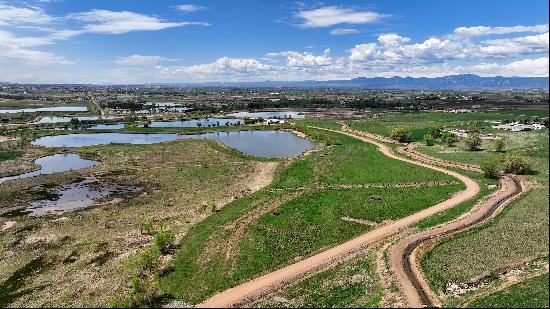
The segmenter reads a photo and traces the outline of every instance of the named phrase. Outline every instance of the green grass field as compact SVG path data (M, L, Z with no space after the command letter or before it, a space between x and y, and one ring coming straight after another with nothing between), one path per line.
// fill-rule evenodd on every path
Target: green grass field
M326 270L318 273L282 290L257 304L255 307L290 308L302 307L311 308L340 308L344 307L359 308L373 308L378 307L382 296L383 290L378 278L375 267L375 262L364 254Z
M519 109L517 110L491 111L479 111L472 113L459 114L439 112L390 112L382 113L382 118L377 118L357 120L350 120L346 121L352 128L361 131L366 131L386 136L390 135L392 129L400 127L410 130L413 134L413 138L416 142L422 139L426 129L432 127L462 128L466 128L473 122L479 122L482 128L493 131L490 127L489 121L495 121L512 120L521 115L530 116L548 117L548 109Z
M473 278L486 275L501 267L536 257L540 255L548 255L548 227L549 221L548 192L545 188L531 190L505 208L496 218L481 226L459 234L438 244L424 256L421 263L428 280L433 288L437 291L441 290L447 282L468 282Z
M547 272L545 274L531 278L522 282L513 285L502 290L479 299L470 304L471 307L476 308L549 308L549 276Z
M183 239L174 258L174 271L163 279L162 286L170 295L189 303L197 303L215 293L262 274L345 241L368 230L371 226L340 220L346 216L376 222L395 219L411 214L449 197L452 193L462 189L462 184L451 184L439 186L420 186L424 183L432 181L457 181L447 175L388 158L376 150L375 146L338 134L330 133L331 138L337 139L337 144L321 150L294 162L275 179L271 186L250 196L236 200L202 222ZM395 185L404 182L420 185L412 188L396 188ZM384 185L388 188L370 188L352 187L364 184Z
M18 158L22 156L22 153L19 151L8 149L3 149L5 150L0 150L0 162L2 161L13 160Z

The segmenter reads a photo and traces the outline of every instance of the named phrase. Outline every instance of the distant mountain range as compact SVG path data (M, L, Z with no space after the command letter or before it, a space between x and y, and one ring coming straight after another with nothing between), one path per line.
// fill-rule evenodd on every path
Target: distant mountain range
M390 78L378 77L369 78L363 77L354 78L349 80L336 80L320 81L316 80L296 81L269 81L247 82L220 82L198 83L155 83L127 85L114 85L118 86L149 87L151 86L166 87L240 87L277 88L281 87L296 88L349 88L382 89L451 90L495 90L518 89L549 89L549 77L504 77L500 76L492 77L483 77L473 74L461 74L441 77L428 78L426 77L415 78L411 77L392 77ZM83 86L87 87L94 86L103 87L108 85L77 85L62 85L65 86ZM0 82L0 86L11 84Z
M482 77L472 74L462 74L430 78L423 77L419 78L407 77L393 77L389 78L377 77L372 78L360 77L348 80L310 81L275 81L212 83L196 84L173 84L171 85L226 87L283 87L314 88L318 87L351 88L380 89L419 89L434 90L438 89L445 90L460 90L493 89L497 90L512 89L549 89L549 77Z

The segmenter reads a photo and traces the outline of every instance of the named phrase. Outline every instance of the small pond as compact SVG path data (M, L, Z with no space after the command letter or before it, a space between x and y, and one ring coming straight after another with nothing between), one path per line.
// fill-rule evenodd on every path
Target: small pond
M261 118L265 119L282 118L301 119L305 118L304 112L284 111L267 111L265 112L239 112L228 114L227 116L235 117L250 118Z
M61 214L65 212L69 212L83 209L94 205L99 199L106 198L112 195L117 195L138 192L141 188L133 187L125 187L101 186L97 178L93 176L89 176L83 180L54 190L50 193L57 195L57 198L37 201L32 203L25 211L31 216L42 216L50 214Z
M89 127L85 127L85 129L96 130L110 130L121 129L125 128L125 125L122 123L119 123L115 124L102 124L94 125Z
M223 126L227 126L239 124L245 124L244 119L226 118L205 118L201 119L195 119L179 121L152 121L149 125L149 127L154 128L161 128L184 127L196 127Z
M41 124L62 123L68 123L74 118L75 118L80 121L93 121L103 119L116 119L120 117L108 116L109 117L90 116L86 116L70 117L66 117L46 116L48 117L43 117L38 121L31 123L34 124Z
M299 155L305 151L313 148L317 145L313 142L295 135L294 133L286 131L235 131L231 132L218 132L199 134L177 134L169 133L147 134L112 133L72 134L40 137L32 142L33 145L48 147L82 147L96 145L102 145L116 143L141 144L150 144L176 140L181 139L205 139L218 141L234 149L247 154L260 157L273 158L280 158L293 157Z
M18 175L0 178L0 183L15 180L28 178L41 175L46 175L91 167L100 164L96 161L82 159L78 154L64 153L66 154L56 154L36 159L34 163L40 166L39 170L34 171Z
M0 109L0 114L26 113L43 112L85 112L89 109L85 106L59 106L57 107L52 107L34 108L12 109Z

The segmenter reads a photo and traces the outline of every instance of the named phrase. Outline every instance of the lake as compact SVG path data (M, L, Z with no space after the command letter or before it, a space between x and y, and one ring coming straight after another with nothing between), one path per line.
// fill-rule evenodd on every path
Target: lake
M237 112L226 115L233 117L252 118L262 118L264 119L283 118L302 119L306 117L302 112L284 111L266 111L264 112Z
M58 107L53 107L35 108L13 109L2 109L0 110L0 114L24 113L45 112L85 112L89 109L85 106L60 106Z
M244 119L226 118L205 118L201 119L195 119L187 120L179 121L181 120L173 121L152 121L148 127L155 128L161 128L184 127L198 127L199 123L202 127L215 126L226 126L240 124L244 124Z
M96 116L86 116L70 117L66 117L46 116L48 117L43 117L38 121L31 123L34 124L41 124L62 123L68 123L74 118L78 119L80 121L93 121L103 119L108 119L106 120L119 118L121 117L109 116L102 117Z
M36 139L31 144L46 147L83 147L95 145L102 145L115 143L136 144L150 144L183 139L205 139L218 141L236 150L253 156L269 158L284 158L297 156L304 152L315 147L315 143L306 139L296 136L294 133L286 131L235 131L231 132L215 132L200 134L182 134L166 133L144 134L113 133L72 134L52 136L47 136Z
M91 167L100 164L96 161L82 159L78 154L64 153L66 154L56 154L39 158L33 162L41 168L38 170L13 176L0 178L0 183L15 180L28 178L41 175L46 175Z

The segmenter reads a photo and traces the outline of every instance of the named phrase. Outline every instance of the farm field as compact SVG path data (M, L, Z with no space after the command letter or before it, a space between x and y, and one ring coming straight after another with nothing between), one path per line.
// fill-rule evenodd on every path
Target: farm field
M335 141L332 145L293 163L280 174L269 187L252 195L235 201L196 226L182 241L174 260L174 272L167 275L161 283L169 294L187 303L198 303L214 293L342 242L368 230L371 226L387 220L397 219L437 203L464 187L451 177L385 157L372 145L336 133L323 133ZM365 224L342 219L349 217ZM368 188L369 183L381 188ZM404 184L414 187L398 187ZM377 165L370 164L376 159Z
M109 145L84 148L76 150L82 157L102 161L101 165L85 170L32 178L0 185L0 208L4 213L0 218L0 228L9 221L16 222L10 229L3 231L0 240L0 278L6 278L1 283L0 306L68 306L79 307L107 305L111 299L130 294L132 281L135 276L137 262L142 251L153 243L155 235L162 230L171 232L177 240L195 224L215 211L214 207L220 207L235 198L249 193L251 188L267 184L279 163L251 160L212 142L189 140L151 145ZM116 196L102 201L103 205L72 213L34 218L12 210L48 196L49 189L76 182L91 174L99 178L102 185L139 187L141 191L120 198Z
M433 289L439 293L448 282L461 283L467 283L489 275L493 272L511 265L548 255L548 226L549 222L548 197L548 190L544 189L533 189L505 208L496 218L481 226L459 234L438 244L426 254L421 263L425 273Z
M549 304L549 275L547 273L542 275L531 278L519 283L510 286L500 291L486 296L477 300L470 304L471 307L476 308L548 308Z
M482 128L491 132L500 132L491 128L491 121L513 120L521 115L528 117L537 116L541 118L548 117L548 109L519 109L517 110L487 111L478 111L474 113L469 113L459 114L440 112L416 112L412 113L396 112L387 112L379 113L380 118L376 118L356 120L348 120L347 123L352 129L369 132L385 136L390 136L392 129L401 127L411 131L412 135L414 141L421 141L428 128L435 127L442 127L458 129L467 129L471 124L476 123Z

